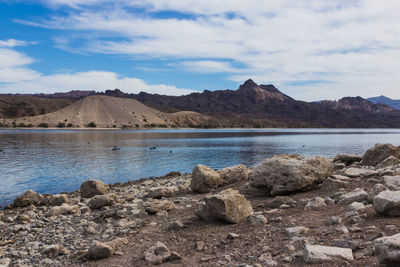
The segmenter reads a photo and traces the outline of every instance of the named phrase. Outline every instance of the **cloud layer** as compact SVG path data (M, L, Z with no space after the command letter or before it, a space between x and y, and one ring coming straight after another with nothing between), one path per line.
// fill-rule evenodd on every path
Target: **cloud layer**
M150 58L162 61L175 60L173 66L176 70L204 73L220 73L223 78L240 83L250 77L260 83L273 83L290 95L300 99L310 100L338 98L347 95L360 95L365 97L381 94L400 98L399 84L400 54L400 17L398 13L400 2L395 0L379 1L370 0L332 1L302 0L275 0L271 1L255 0L242 1L238 0L203 1L193 0L113 0L45 0L41 2L55 12L51 17L40 20L16 22L61 31L55 38L56 46L68 51L112 55L125 55L135 59ZM119 78L117 74L102 72L87 72L92 75L104 74L108 81L117 81L125 85L128 78ZM61 14L56 11L61 9L65 11Z
M137 93L144 91L151 93L158 93L170 95L181 95L193 92L193 90L179 88L162 84L151 85L140 79L128 77L123 77L113 72L99 71L76 72L45 75L30 68L29 65L35 60L27 56L10 48L1 48L2 44L7 47L11 47L9 40L4 41L0 41L0 93L46 93L61 92L73 90L91 90L102 91L109 89L119 88L130 93Z

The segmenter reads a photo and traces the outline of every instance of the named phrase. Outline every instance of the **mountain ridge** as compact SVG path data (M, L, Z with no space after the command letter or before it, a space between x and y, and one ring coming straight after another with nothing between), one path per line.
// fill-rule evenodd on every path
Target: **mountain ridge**
M371 97L366 99L373 103L378 104L378 103L385 104L389 106L390 106L395 109L400 110L400 100L398 100L392 99L383 95L376 97Z
M211 127L298 127L351 128L400 128L400 111L381 103L373 103L361 97L345 97L336 101L328 101L308 102L296 100L283 93L273 85L259 85L249 78L236 90L222 90L197 92L180 96L171 96L141 92L137 94L131 94L125 93L118 89L112 90L107 90L103 93L97 93L93 95L93 91L73 91L65 93L50 95L41 95L47 99L61 100L56 95L65 97L70 96L69 100L73 102L93 96L106 96L127 99L134 99L139 103L167 114L177 113L174 119L180 126Z

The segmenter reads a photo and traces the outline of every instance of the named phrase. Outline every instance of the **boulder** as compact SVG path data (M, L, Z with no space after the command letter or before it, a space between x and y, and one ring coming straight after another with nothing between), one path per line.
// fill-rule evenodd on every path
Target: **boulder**
M31 190L29 190L24 193L16 198L14 201L14 207L25 207L31 205L31 204L34 205L40 201L43 197L42 195L38 193Z
M82 183L80 189L82 199L83 198L90 198L96 195L103 195L108 193L109 191L109 186L105 184L101 181L97 180L89 180Z
M236 166L231 167L227 167L219 171L218 172L220 176L223 181L223 184L230 184L238 182L244 180L248 180L248 171L246 166L241 164Z
M358 202L367 201L368 199L368 195L363 189L357 188L351 192L348 193L340 196L338 200L338 203L341 204L350 204L354 202Z
M374 244L375 254L381 264L385 264L387 266L400 266L400 234L395 234L395 235L384 237L379 238L375 240Z
M106 206L111 206L113 203L113 198L109 195L97 195L90 199L90 200L88 203L89 208L92 209L99 209Z
M308 201L304 209L305 211L310 210L320 210L326 207L327 205L325 203L324 199L320 197L316 197Z
M157 242L154 246L150 247L145 253L144 256L146 261L152 264L160 264L168 259L171 255L171 253L167 246L160 242Z
M345 175L348 175L346 176L354 178L359 177L366 177L377 176L379 175L377 171L373 170L358 168L349 168L345 171Z
M310 264L319 263L324 263L336 261L344 261L351 262L354 260L353 256L352 249L348 248L333 247L329 246L313 245L306 245L304 251L304 259L306 263L312 263Z
M377 165L386 159L391 156L398 158L400 157L400 148L392 145L390 144L376 144L374 147L366 151L361 162L362 165L375 166Z
M383 184L388 188L395 191L400 190L400 176L383 176L382 179Z
M376 195L373 199L373 206L376 212L376 213L391 216L400 216L400 191L384 191Z
M70 200L67 194L58 194L51 196L51 197L48 203L46 203L50 206L59 206L65 203L67 204L70 203Z
M355 162L360 162L363 158L363 156L359 154L347 154L341 153L343 154L338 154L334 159L333 161L335 162L339 162L343 163L347 165L349 165Z
M394 156L389 156L376 166L376 168L381 169L379 168L393 167L400 164L400 159Z
M223 181L219 173L206 166L199 164L194 167L194 168L192 172L192 178L190 188L191 186L192 191L199 193L209 193L212 189L216 189L217 188L223 184Z
M308 157L297 155L278 155L265 160L254 168L250 175L249 179L252 186L265 189L266 193L274 195L288 194L288 193L307 190L322 182L332 174L333 166L331 162L325 158L317 156L318 157Z
M222 191L218 194L206 196L205 200L206 204L199 210L195 212L199 217L205 220L209 220L218 219L223 220L229 223L237 223L245 219L253 214L254 212L250 202L248 202L246 198L237 191L230 188Z

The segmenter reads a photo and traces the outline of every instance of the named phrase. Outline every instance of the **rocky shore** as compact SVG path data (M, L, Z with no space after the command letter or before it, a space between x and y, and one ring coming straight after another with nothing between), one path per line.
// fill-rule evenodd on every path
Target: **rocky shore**
M248 266L377 266L381 264L400 267L400 148L389 144L382 145L378 144L363 155L341 154L332 159L294 155L276 155L251 168L241 165L214 170L202 165L197 165L191 174L171 173L164 177L111 185L104 184L100 181L85 181L78 191L68 194L42 195L30 190L18 197L13 203L0 212L0 266Z

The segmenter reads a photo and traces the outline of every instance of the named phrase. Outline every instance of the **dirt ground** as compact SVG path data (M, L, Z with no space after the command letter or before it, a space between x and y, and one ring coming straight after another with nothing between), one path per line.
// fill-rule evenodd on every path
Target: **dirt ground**
M327 264L314 264L313 266L380 266L373 252L373 239L381 235L392 235L397 232L393 228L385 228L386 225L394 225L400 228L400 222L398 218L383 217L375 214L363 219L356 225L346 224L344 217L346 205L332 204L320 211L304 211L306 200L318 196L323 198L335 192L324 192L318 189L288 196L297 203L287 209L272 213L270 208L266 207L266 203L271 200L272 196L266 196L257 190L251 188L245 181L218 189L217 192L229 188L238 189L251 203L255 212L260 212L269 219L267 224L252 225L247 220L237 224L228 224L218 221L210 222L200 220L193 212L201 206L199 202L193 201L193 204L170 212L167 216L160 216L148 215L144 220L148 222L157 222L156 226L147 225L128 237L129 244L120 250L118 254L110 258L98 261L87 261L83 258L75 262L75 266L153 266L144 260L144 252L158 241L162 242L172 251L177 251L183 260L164 263L160 266L255 266L265 266L259 258L263 253L270 253L279 266L309 266L304 262L303 255L304 242L293 242L294 249L290 244L291 238L285 233L285 228L297 226L304 226L310 228L310 232L302 236L314 239L314 244L334 246L334 239L360 240L362 244L353 249L354 262L350 263L340 262L335 262ZM324 223L331 216L340 216L343 220L342 224L346 225L350 230L348 236L330 231L333 226L328 226ZM347 192L359 187L369 192L375 183L370 183L364 178L358 182L354 182L346 188ZM204 194L192 194L187 195L180 195L168 198L179 205L181 197L188 197L198 200L204 199ZM176 219L184 223L184 228L180 230L168 230L168 224ZM239 237L232 239L227 238L229 233L237 233ZM204 242L204 249L195 246L197 242ZM360 228L351 229L355 226Z

